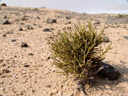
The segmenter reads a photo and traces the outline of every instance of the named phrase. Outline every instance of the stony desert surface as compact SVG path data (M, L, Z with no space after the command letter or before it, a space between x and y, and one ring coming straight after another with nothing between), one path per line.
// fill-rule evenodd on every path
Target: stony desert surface
M77 91L76 83L73 78L66 79L66 76L65 76L56 72L62 71L53 65L52 55L50 51L50 47L49 43L47 39L50 38L51 33L56 33L60 30L64 28L68 28L70 29L73 24L77 24L83 21L87 21L92 17L92 22L95 27L98 31L105 25L105 35L109 38L109 42L104 43L105 46L111 44L112 49L105 55L104 62L108 63L117 69L121 73L121 77L115 81L110 81L110 80L98 77L96 79L94 78L92 85L88 90L87 96L128 96L128 16L122 18L118 18L118 16L113 14L99 14L91 15L84 13L77 13L63 10L59 10L43 8L31 8L9 7L1 7L0 12L0 96L82 96L80 92Z

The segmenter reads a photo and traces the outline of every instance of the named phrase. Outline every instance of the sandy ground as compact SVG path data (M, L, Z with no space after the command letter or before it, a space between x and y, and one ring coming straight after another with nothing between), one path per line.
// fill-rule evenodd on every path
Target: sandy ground
M55 72L61 71L53 65L53 60L50 58L51 56L49 45L47 39L52 32L55 33L59 30L65 27L70 27L74 24L78 23L82 20L86 21L90 18L93 18L93 22L100 22L100 24L95 24L96 28L98 29L105 24L105 34L109 37L110 41L109 43L105 43L104 45L108 45L112 42L112 49L106 54L104 62L110 64L116 68L122 75L118 80L114 81L110 81L106 79L99 78L95 79L91 87L88 91L88 96L128 96L128 38L128 19L124 18L120 19L116 18L116 15L106 15L108 14L97 15L79 14L74 12L59 10L55 10L43 8L30 8L8 7L2 7L0 11L0 96L82 96L76 89L76 82L71 78L66 81L66 76ZM47 21L48 18L54 18L58 21L56 23L48 24ZM2 24L3 20L7 20L12 24ZM28 44L28 47L21 47L22 42ZM47 27L50 31L44 31Z

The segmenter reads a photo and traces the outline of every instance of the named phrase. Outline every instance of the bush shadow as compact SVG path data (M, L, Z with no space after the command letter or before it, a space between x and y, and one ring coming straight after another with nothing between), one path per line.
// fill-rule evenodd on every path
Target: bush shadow
M90 86L91 84L91 87L93 87L97 90L102 90L103 91L108 89L109 87L109 90L117 90L121 91L124 90L123 87L116 86L120 84L120 83L127 82L128 82L128 68L125 67L125 63L124 62L124 67L122 63L119 64L115 65L112 65L115 69L119 71L121 75L118 79L119 80L110 80L104 77L102 77L97 74L94 78L95 79L91 80L90 84L91 82ZM107 62L106 64L108 64Z

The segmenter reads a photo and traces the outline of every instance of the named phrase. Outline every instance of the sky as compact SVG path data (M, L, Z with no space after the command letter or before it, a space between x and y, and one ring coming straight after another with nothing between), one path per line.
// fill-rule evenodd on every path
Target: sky
M128 14L128 0L0 0L0 1L5 3L9 6L13 6L30 7L43 7L55 9L61 9L68 10L76 12L85 13L119 13Z

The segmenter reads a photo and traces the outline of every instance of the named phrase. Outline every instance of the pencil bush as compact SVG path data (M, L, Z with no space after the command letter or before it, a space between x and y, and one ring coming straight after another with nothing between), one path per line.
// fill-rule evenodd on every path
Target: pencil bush
M62 74L63 73L67 75L68 76L70 75L68 74L73 74L73 76L88 80L90 76L95 75L102 66L99 62L100 62L104 59L104 55L110 48L110 46L109 46L104 50L100 47L99 46L102 42L103 44L103 35L104 29L98 34L94 28L93 27L91 23L91 21L89 21L87 25L85 24L76 25L69 30L65 29L60 32L59 31L56 35L54 34L51 39L50 42L51 47L53 55L54 64L59 68L63 70Z

